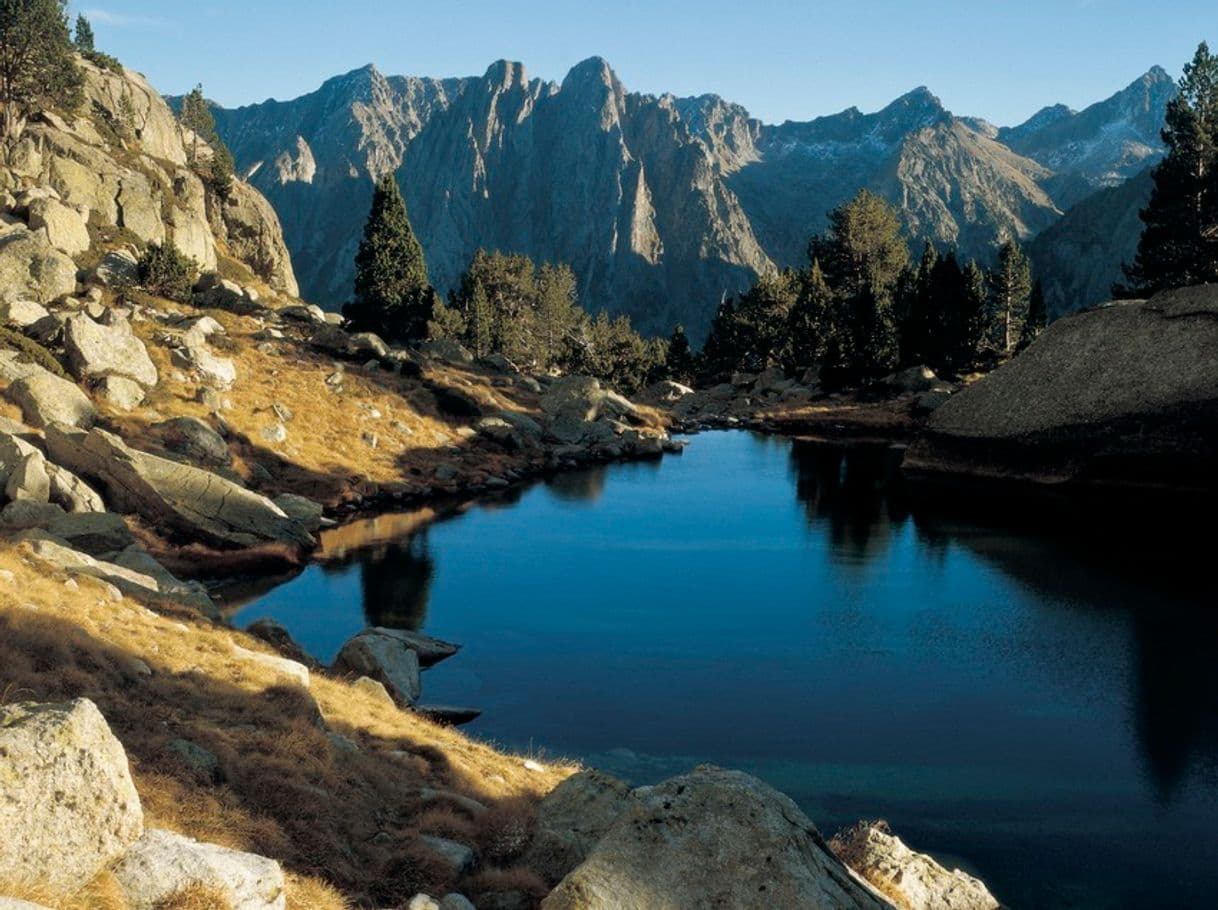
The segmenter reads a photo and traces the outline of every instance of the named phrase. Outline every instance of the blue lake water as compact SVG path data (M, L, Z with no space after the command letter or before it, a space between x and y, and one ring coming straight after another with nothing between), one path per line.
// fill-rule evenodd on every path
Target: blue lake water
M932 504L912 508L891 481L892 458L882 449L850 450L736 433L697 436L683 457L567 475L405 536L353 546L339 562L313 568L237 612L238 624L272 615L322 661L368 623L416 628L465 645L460 655L424 674L424 701L478 706L486 713L466 730L508 747L579 759L641 784L707 761L755 772L795 798L827 835L861 817L886 818L908 843L981 876L1010 908L1201 908L1218 901L1218 621L1211 571L1164 543L1167 528L1134 524L1129 531L1049 520L1015 527L950 517ZM392 520L365 529L385 533Z

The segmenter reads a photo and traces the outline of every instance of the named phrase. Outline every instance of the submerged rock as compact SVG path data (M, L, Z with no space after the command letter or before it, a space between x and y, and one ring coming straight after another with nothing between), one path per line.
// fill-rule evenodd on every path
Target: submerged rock
M41 883L62 891L77 890L122 854L143 834L143 815L124 751L95 705L86 698L63 704L14 703L0 706L0 832L0 867L5 879Z

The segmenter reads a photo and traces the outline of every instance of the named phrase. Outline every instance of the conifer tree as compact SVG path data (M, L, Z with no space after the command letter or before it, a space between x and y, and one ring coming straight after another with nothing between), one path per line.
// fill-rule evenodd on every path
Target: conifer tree
M74 42L77 49L86 54L92 53L96 50L94 33L90 23L84 14L78 14L75 24L75 38Z
M685 383L691 382L695 371L695 360L690 343L682 325L678 324L674 329L669 341L665 361L665 371L670 378L678 382Z
M214 118L206 101L202 85L198 84L183 99L179 119L181 126L192 133L191 142L188 151L188 162L193 166L197 163L200 138L206 142L215 132Z
M789 348L789 367L806 367L818 364L824 359L832 331L830 312L833 301L833 292L826 280L818 260L814 259L803 282L797 299L790 313L789 324L790 343Z
M577 305L577 282L574 274L568 266L544 264L538 271L536 279L536 336L534 345L534 360L539 368L547 369L566 360L569 352L571 333L578 321L579 311Z
M991 274L991 283L993 326L993 344L1000 353L1010 353L1020 337L1023 323L1026 317L1031 289L1031 273L1028 259L1016 241L1008 240L1000 247L997 265Z
M79 105L82 95L83 78L74 60L68 25L65 0L0 0L0 104L3 108L3 135L11 139L19 137L30 114L49 106L70 110Z
M1190 64L1185 65L1177 96L1169 103L1162 138L1169 151L1153 173L1154 186L1149 204L1140 214L1145 225L1134 263L1124 269L1128 284L1113 289L1118 296L1149 296L1162 289L1218 281L1218 60L1203 41Z
M1031 292L1027 317L1024 323L1019 344L1020 350L1028 346L1048 325L1048 313L1043 288L1040 281L1035 281Z
M376 183L370 212L356 258L354 298L344 309L344 313L354 328L378 333L393 341L412 341L424 336L435 302L435 294L429 283L427 269L422 249L411 228L403 198L394 175L388 172Z
M474 280L467 306L466 322L467 326L467 338L473 355L480 359L489 356L493 351L496 334L494 322L495 315L490 303L484 284L479 280Z

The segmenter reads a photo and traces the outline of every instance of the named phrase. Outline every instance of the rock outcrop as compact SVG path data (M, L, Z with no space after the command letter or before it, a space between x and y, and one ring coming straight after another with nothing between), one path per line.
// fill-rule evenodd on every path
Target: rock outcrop
M271 501L211 472L132 449L116 436L103 430L81 431L55 424L47 430L48 451L53 461L99 484L111 505L121 512L140 514L157 526L176 530L192 538L222 547L249 547L271 542L309 549L316 542L300 523L290 518Z
M0 867L4 878L69 892L83 886L136 842L143 832L143 815L123 748L92 701L80 699L66 704L17 703L0 706L0 831Z
M367 677L382 683L396 702L405 707L416 705L421 693L420 664L418 654L399 638L368 630L348 641L340 651L334 662L335 671Z
M961 391L935 411L924 434L909 448L903 468L918 477L959 476L1006 480L1024 480L1053 485L1214 489L1213 454L1218 448L1218 344L1218 285L1166 292L1146 301L1117 303L1059 319L1024 352L982 380Z
M542 903L543 910L684 910L691 907L806 907L824 910L891 910L891 905L866 886L831 853L814 825L790 799L744 773L704 767L654 787L636 790L637 805L621 814L579 867L570 873Z
M901 910L1000 910L1000 904L981 881L957 869L949 871L928 855L911 850L893 834L884 821L869 822L865 821L835 835L829 845L838 858L865 879Z

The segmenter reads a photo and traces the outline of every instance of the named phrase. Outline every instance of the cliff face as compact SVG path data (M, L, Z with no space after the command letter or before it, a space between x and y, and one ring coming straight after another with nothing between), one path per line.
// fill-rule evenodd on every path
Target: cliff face
M803 262L808 238L825 227L827 212L867 186L902 207L912 236L960 245L965 255L987 257L1002 237L1030 238L1055 222L1067 206L1101 187L1119 182L1161 154L1156 135L1173 84L1162 70L1154 70L1114 97L1077 114L1059 105L1010 130L951 115L927 89L917 89L874 114L851 110L805 123L761 124L740 107L715 96L680 98L629 93L604 61L596 58L577 65L560 84L528 79L521 65L501 60L479 78L440 80L384 76L370 67L330 80L316 92L287 103L271 102L216 113L219 128L246 174L280 212L288 246L297 257L304 296L334 308L350 295L353 257L376 176L396 170L437 287L450 290L478 247L526 253L538 260L565 260L576 270L586 306L630 313L644 329L662 333L682 321L700 338L723 294L738 292L762 272Z
M38 215L39 224L49 220L50 244L71 255L83 254L102 232L117 242L161 243L171 241L197 262L202 272L216 269L222 254L243 261L273 289L291 295L298 292L291 262L274 209L251 187L237 180L231 198L223 203L210 195L201 180L187 165L187 155L176 119L164 100L137 73L107 71L81 60L85 78L85 105L69 120L48 113L29 125L19 141L0 152L0 190L16 197L32 189L37 196L49 190L59 198L39 204L51 207L50 217Z

